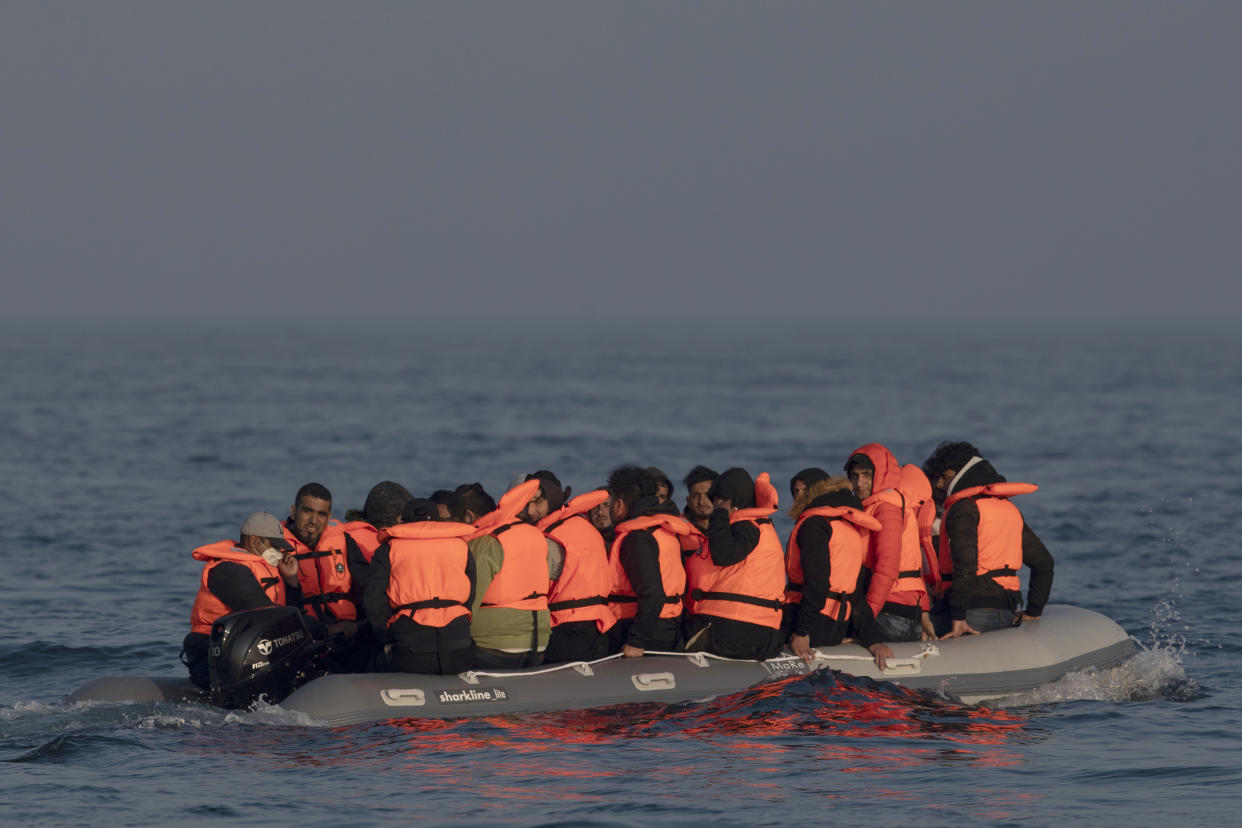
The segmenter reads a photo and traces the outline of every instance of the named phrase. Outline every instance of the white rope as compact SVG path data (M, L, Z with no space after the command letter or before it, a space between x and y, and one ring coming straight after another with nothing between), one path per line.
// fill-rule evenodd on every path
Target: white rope
M619 653L591 661L579 661L563 663L537 670L524 670L520 672L495 672L470 670L457 675L469 684L477 684L479 677L496 678L514 678L552 673L569 669L575 670L607 662L622 657Z
M859 661L872 661L874 657L870 655L830 654L816 648L813 652L816 658L832 661L842 660ZM933 643L924 643L923 648L920 652L908 658L911 659L927 658L940 655L940 649Z
M520 672L501 672L470 670L457 675L468 684L477 684L480 678L505 679L548 674L568 670L574 670L590 676L592 666L622 658L622 654L618 653L595 660L567 662L535 670L524 669ZM712 660L726 662L755 662L751 659L738 659L725 657L707 652L696 652L692 653L648 650L644 655L663 656L674 656L700 663L706 660ZM826 661L872 661L874 656L868 655L830 654L816 648L813 652L815 658ZM922 651L907 660L931 657L941 654L938 647L931 643L925 643ZM798 659L797 655L781 655L768 660L775 661Z

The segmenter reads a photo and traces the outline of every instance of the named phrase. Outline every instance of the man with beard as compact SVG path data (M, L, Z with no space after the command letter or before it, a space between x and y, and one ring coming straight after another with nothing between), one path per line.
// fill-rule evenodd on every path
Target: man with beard
M702 465L697 465L686 476L683 481L687 489L685 504L682 516L702 532L707 532L709 520L714 508L708 493L719 475L711 469Z

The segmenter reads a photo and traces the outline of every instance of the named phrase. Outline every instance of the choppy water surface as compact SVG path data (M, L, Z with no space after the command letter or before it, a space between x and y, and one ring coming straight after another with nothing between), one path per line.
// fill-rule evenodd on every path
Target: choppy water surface
M4 509L0 550L6 573L0 627L0 802L14 824L206 822L360 824L417 820L441 824L772 824L829 819L885 824L1230 822L1242 788L1236 582L1242 568L1236 528L1242 489L1242 340L1209 334L918 338L873 347L838 343L821 333L752 335L724 342L700 333L495 335L428 333L291 332L256 345L235 332L192 328L60 334L29 330L1 334ZM374 481L391 477L420 492L477 479L496 492L518 473L548 467L580 491L597 484L617 462L655 463L677 479L696 463L770 471L779 484L806 464L835 469L859 443L885 441L903 461L920 462L940 439L973 440L1008 477L1042 484L1020 504L1057 559L1053 601L1087 606L1113 617L1148 649L1130 663L1101 674L1080 674L980 709L830 673L782 681L707 703L453 721L404 720L330 729L276 707L238 714L187 705L68 705L67 692L104 674L179 674L176 656L199 575L191 548L235 533L238 520L258 508L283 513L298 486L314 478L333 489L338 511L359 504Z

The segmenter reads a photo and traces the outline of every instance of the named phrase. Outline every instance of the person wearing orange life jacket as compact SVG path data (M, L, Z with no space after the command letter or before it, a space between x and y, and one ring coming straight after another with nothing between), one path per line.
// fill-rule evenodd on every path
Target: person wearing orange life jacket
M678 650L681 643L681 619L685 586L685 572L682 562L682 549L700 547L704 539L695 527L679 515L675 504L658 500L656 481L643 468L625 464L613 470L608 477L608 489L611 496L610 517L616 534L609 548L609 560L612 571L612 588L609 605L619 622L610 630L610 650L626 657L641 657L647 649L666 651Z
M536 479L521 484L508 491L498 505L479 484L472 484L458 488L463 521L475 524L476 534L467 541L476 568L476 592L471 607L471 635L475 645L475 664L484 667L513 668L540 665L550 637L551 622L547 596L550 581L559 576L563 565L563 550L557 542L549 540L538 528L522 521L519 516L540 486Z
M874 442L855 449L846 460L844 468L855 493L863 503L866 511L880 522L881 530L870 534L863 568L867 602L886 641L936 640L929 613L930 605L922 575L922 557L916 508L901 491L901 471L897 460L885 446Z
M864 512L847 479L836 477L814 483L797 498L789 514L797 522L789 538L786 554L788 584L786 597L789 646L794 653L810 664L813 647L841 644L852 627L859 642L871 652L878 667L882 670L893 653L883 640L858 583L866 546L866 533L880 529L879 521Z
M374 662L376 670L432 674L458 674L472 667L474 655L470 629L470 608L475 596L475 568L465 540L477 530L468 523L438 521L436 505L427 499L410 498L396 524L380 533L382 542L375 552L363 604L367 619L384 648Z
M588 513L610 498L605 490L596 490L576 497L539 520L537 526L551 539L559 543L564 551L564 563L559 577L550 584L548 596L552 627L544 659L548 663L599 659L608 654L609 643L607 633L618 621L607 604L613 579L604 538L587 517Z
M353 593L352 579L348 566L345 535L339 524L331 521L332 495L322 484L312 482L305 485L298 491L284 527L284 538L294 546L293 554L299 565L298 576L306 611L327 625L330 634L353 638L357 632L358 611Z
M940 629L949 626L943 637L956 637L1038 620L1050 596L1054 567L1053 558L1043 543L1027 525L1020 511L1008 498L1037 490L1033 484L1007 482L972 444L961 442L945 442L938 446L922 467L933 482L933 493L943 504L938 550L942 565L951 562L951 580L947 592L948 619L940 621ZM1018 572L1022 564L1031 569L1025 610L1021 610L1021 596Z
M933 602L942 595L943 589L937 552L933 539L934 526L936 519L936 507L933 499L930 481L920 467L912 464L904 464L900 470L900 482L897 488L914 510L918 529L920 547L922 551L922 571L925 586L929 599Z
M708 651L723 657L762 660L778 655L786 639L781 629L786 580L784 549L769 517L778 507L778 496L765 471L754 481L743 468L730 468L721 474L710 489L714 508L709 522L706 545L685 559L688 592L685 621L687 649Z
M193 557L204 562L199 588L191 612L191 632L184 638L181 658L188 668L191 680L199 687L207 688L210 683L208 660L210 629L215 620L228 613L274 605L298 606L301 598L297 576L297 563L290 553L292 547L283 537L279 520L269 513L259 512L251 515L242 523L239 542L221 541L194 550Z
M368 585L372 558L383 541L383 530L401 522L402 509L413 498L407 489L394 481L380 481L369 491L362 510L348 509L345 515L345 522L340 527L345 539L346 564L349 570L353 603L360 611L360 621L366 620L363 601ZM353 672L365 671L375 661L380 649L379 630L367 623L359 624L350 651L334 654L336 668Z

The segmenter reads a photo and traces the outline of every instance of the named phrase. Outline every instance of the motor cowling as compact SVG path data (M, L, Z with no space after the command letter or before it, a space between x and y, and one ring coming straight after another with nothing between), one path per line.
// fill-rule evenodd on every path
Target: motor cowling
M216 620L211 628L208 659L213 703L226 708L248 708L261 698L269 704L278 703L315 673L314 658L325 646L314 638L302 613L294 607L272 606L231 613Z

